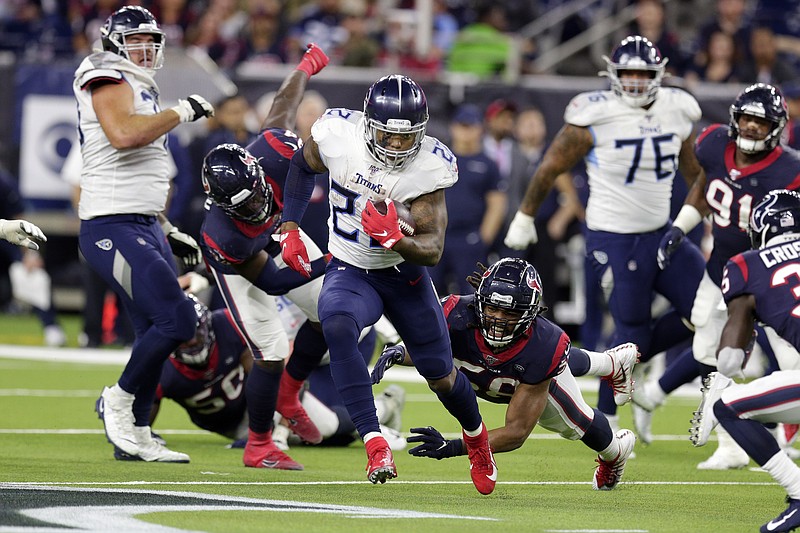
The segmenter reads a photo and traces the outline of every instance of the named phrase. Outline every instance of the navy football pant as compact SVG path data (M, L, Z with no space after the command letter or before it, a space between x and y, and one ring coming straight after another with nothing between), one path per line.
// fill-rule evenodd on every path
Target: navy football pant
M358 338L362 329L373 324L385 313L403 340L419 373L429 381L447 377L454 369L447 326L442 309L425 268L405 262L394 267L368 271L347 264L335 258L328 264L319 302L319 314L331 358L331 373L352 419L362 438L368 433L379 431L369 371L358 349ZM460 379L449 394L440 395L440 400L465 429L472 430L480 426L481 420L474 391Z
M177 269L165 236L155 216L139 215L113 215L82 221L79 238L80 249L90 266L104 279L120 298L128 312L135 329L135 339L130 358L118 382L122 389L135 395L134 410L137 425L148 425L151 407L160 376L162 364L181 343L192 338L196 329L196 316L193 304L182 291L177 281Z

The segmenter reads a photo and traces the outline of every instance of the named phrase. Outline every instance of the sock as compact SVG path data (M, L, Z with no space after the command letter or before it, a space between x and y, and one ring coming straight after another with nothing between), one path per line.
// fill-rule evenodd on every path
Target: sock
M245 391L250 430L256 433L266 433L271 429L273 416L275 409L280 381L281 373L268 370L255 363L247 379Z
M589 373L591 366L591 361L587 350L572 347L570 350L568 358L568 363L571 373L576 377L583 376Z
M295 339L291 356L286 366L286 372L293 378L302 382L308 378L311 373L320 363L328 348L322 332L315 328L310 321L306 321L299 329Z
M608 450L610 446L615 444L614 433L607 417L601 412L596 409L594 411L594 417L587 431L580 440L591 449L599 453L605 459L609 459L602 454Z
M610 355L604 352L588 352L590 364L589 374L599 376L606 376L614 371L614 365Z
M800 499L800 468L784 453L780 451L770 458L762 467L787 491L787 495L792 499Z
M450 413L457 419L464 430L475 431L479 433L472 435L466 433L470 436L475 436L480 433L482 425L482 419L478 408L477 399L468 379L463 373L457 370L455 383L450 391L445 394L441 393L437 393L439 400Z

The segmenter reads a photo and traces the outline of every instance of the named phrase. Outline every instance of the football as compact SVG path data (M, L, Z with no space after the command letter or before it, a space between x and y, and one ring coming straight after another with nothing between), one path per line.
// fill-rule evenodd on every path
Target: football
M402 233L407 236L412 236L415 234L416 226L409 208L403 203L397 201L393 201L394 206L398 216L399 226ZM387 205L385 201L372 202L376 209L381 215L385 215L387 212Z

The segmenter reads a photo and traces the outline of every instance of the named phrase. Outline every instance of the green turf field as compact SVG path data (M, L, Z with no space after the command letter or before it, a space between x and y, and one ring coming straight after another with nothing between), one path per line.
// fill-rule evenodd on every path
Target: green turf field
M92 531L167 531L184 530L217 532L308 531L331 532L373 531L554 532L751 532L784 510L784 491L765 473L756 471L700 472L694 466L713 451L714 442L704 449L694 449L688 441L688 422L697 400L674 396L656 415L653 429L658 439L649 447L636 446L637 457L628 463L623 482L614 491L598 492L591 489L595 455L580 442L568 442L538 428L521 450L496 456L499 472L498 486L492 496L480 496L470 483L466 456L440 461L409 456L405 451L394 453L399 477L384 485L372 486L365 477L366 456L360 444L340 449L297 446L288 453L305 466L305 471L295 472L243 468L240 450L225 449L226 439L196 430L176 404L165 401L156 427L172 448L192 455L187 465L116 462L92 406L103 385L115 383L121 364L84 364L52 361L42 349L45 361L6 357L13 349L0 347L0 531L58 523ZM407 391L403 428L429 424L455 436L458 427L423 384L402 382ZM29 344L36 344L36 325L22 319L2 333L29 337ZM482 401L481 408L489 428L502 423L504 409ZM630 408L621 408L622 427L630 427ZM586 394L591 405L595 394ZM391 369L384 385L391 383Z

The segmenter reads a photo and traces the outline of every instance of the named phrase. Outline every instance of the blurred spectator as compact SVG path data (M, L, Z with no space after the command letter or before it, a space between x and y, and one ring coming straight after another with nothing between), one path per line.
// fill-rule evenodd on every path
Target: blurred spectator
M66 336L57 321L56 311L52 304L51 279L45 268L43 257L39 252L25 248L21 248L4 240L0 240L0 286L5 286L3 303L8 304L11 296L19 302L30 306L42 324L45 344L49 346L62 346L66 344ZM9 219L23 218L25 207L16 185L16 178L0 167L0 218Z
M245 147L255 135L247 122L248 115L252 112L249 103L245 97L240 95L226 97L215 103L215 114L213 118L217 126L205 137L205 153L220 144L227 143L234 143Z
M742 55L736 48L735 42L732 36L722 31L716 31L707 39L707 48L695 54L692 63L687 68L685 76L687 82L692 83L700 81L720 83L733 82L737 80L736 69Z
M785 137L782 141L789 146L795 149L800 149L800 81L792 81L781 86L781 87L788 109L789 120L784 130Z
M289 62L298 61L304 52L308 43L315 43L328 52L332 57L337 55L337 51L348 40L348 32L342 25L344 17L341 11L340 0L319 0L315 2L310 2L303 7L301 18L289 29L288 46Z
M544 315L552 318L555 307L562 298L559 292L559 284L556 270L563 263L558 254L558 244L564 243L576 233L580 232L580 227L573 222L583 219L583 208L570 173L565 173L557 177L554 188L549 192L534 222L540 240L524 252L523 258L532 263L538 269L543 285L550 290L544 295L546 305L550 308ZM522 111L517 117L514 133L520 149L530 163L526 175L531 176L539 164L547 146L547 129L544 117L539 109L533 108ZM509 193L510 202L505 228L507 228L525 193L528 182L528 178L524 180L515 180L510 184ZM508 249L509 254L518 256L520 252Z
M366 4L361 1L350 1L341 10L343 16L341 26L347 33L347 40L343 43L338 51L338 61L342 66L359 67L369 67L376 66L378 58L381 54L381 44L374 38L370 34L369 22L366 18Z
M478 10L478 18L476 22L468 25L460 30L449 52L447 69L451 72L459 72L475 74L484 79L496 76L509 76L515 74L508 71L510 61L514 52L513 42L509 36L504 33L507 27L506 12L504 7L501 3L491 4L485 3Z
M43 3L38 0L17 0L8 4L10 16L0 18L0 50L12 51L18 58L30 61L47 62L57 58L73 58L72 33L68 20L65 3Z
M529 161L522 152L514 135L515 119L518 108L514 101L503 99L496 99L487 106L484 115L485 132L483 138L484 151L497 165L504 183L501 188L509 192L509 203L518 203L523 196L530 178ZM522 253L508 248L502 243L504 233L500 233L490 248L490 262L494 262L498 257L522 257ZM514 194L513 190L522 191ZM506 226L510 219L505 221Z
M160 24L162 30L166 36L166 42L168 46L184 46L186 43L186 34L188 29L197 22L200 14L198 8L194 7L186 0L156 0L149 8ZM199 4L195 0L192 4Z
M635 18L625 35L642 35L651 41L660 50L662 57L668 58L667 71L675 75L682 75L686 67L687 60L686 55L680 46L679 36L666 25L665 8L663 0L637 0L636 5Z
M73 49L78 56L90 53L94 44L100 37L100 29L108 17L125 3L119 0L98 0L91 2L85 1L74 2L70 11L70 21L72 29ZM99 48L99 41L97 47Z
M487 156L482 147L482 113L476 105L464 104L457 109L450 124L450 148L458 159L459 178L455 185L445 191L448 208L448 220L443 254L438 264L428 270L439 294L471 294L474 290L465 279L475 270L476 262L487 264L488 247L495 241L504 221L507 203L506 184L501 178L496 163Z
M759 82L774 85L780 85L794 79L797 75L794 69L788 62L778 55L775 36L771 28L764 26L758 26L751 31L750 38L750 59L743 62L737 70L738 79L744 83L754 83Z
M287 56L285 45L284 32L281 25L279 5L277 11L272 11L261 9L250 13L249 21L245 29L243 54L244 59L251 61L257 61L261 63L286 63Z
M734 41L734 49L746 54L749 48L750 34L750 27L746 14L747 5L746 0L717 0L713 17L700 24L696 33L698 40L695 48L697 55L708 49L708 40L713 33L720 31L732 37ZM701 56L699 64L705 64Z

